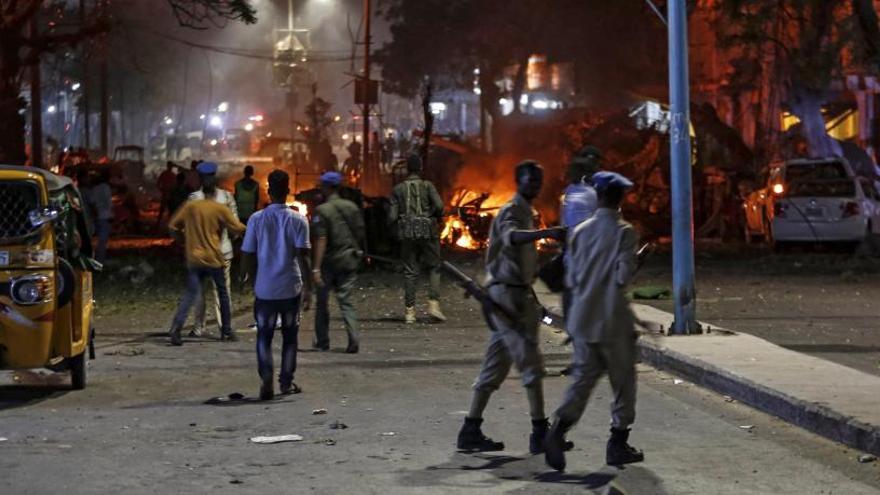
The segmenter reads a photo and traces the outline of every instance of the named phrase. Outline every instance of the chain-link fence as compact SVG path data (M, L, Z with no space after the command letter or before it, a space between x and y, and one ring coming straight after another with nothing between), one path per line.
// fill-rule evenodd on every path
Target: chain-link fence
M12 181L8 182L0 182L0 245L18 241L27 236L34 233L38 228L31 224L28 217L29 212L40 207L39 190L35 183L24 181Z

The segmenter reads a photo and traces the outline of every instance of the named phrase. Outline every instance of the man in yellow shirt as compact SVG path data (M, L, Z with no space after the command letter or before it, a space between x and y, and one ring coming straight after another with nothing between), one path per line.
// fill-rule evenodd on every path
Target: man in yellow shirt
M224 265L225 259L221 246L221 232L225 229L232 235L238 235L245 231L245 227L227 206L211 200L191 200L184 204L174 215L169 224L170 231L178 237L182 234L184 239L187 265L187 287L181 299L170 330L171 345L182 346L181 331L189 312L197 297L201 296L201 285L205 279L211 279L216 287L220 302L221 324L221 340L237 341L237 337L232 329L229 291L224 274ZM216 164L207 162L200 164L203 188L209 198L216 185Z

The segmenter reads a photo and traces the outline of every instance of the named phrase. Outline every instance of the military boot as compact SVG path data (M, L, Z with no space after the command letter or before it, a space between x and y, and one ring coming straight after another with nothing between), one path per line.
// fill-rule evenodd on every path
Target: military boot
M611 428L611 436L607 444L606 455L606 464L613 466L618 466L631 463L642 462L644 459L644 453L628 444L630 429L621 429Z
M414 307L409 306L405 308L405 324L412 324L416 323L416 311Z
M544 443L550 429L550 425L547 419L541 419L537 420L532 420L532 433L530 434L529 449L530 454L537 455L545 452ZM572 450L574 446L573 442L569 441L564 441L564 451Z
M496 442L484 435L481 430L482 418L465 418L464 423L459 433L457 441L457 447L460 451L471 452L483 452L500 451L504 449L504 444L501 442Z
M565 434L572 424L557 418L556 418L548 430L543 443L546 464L557 471L564 471L566 466L565 451L570 449L565 447L570 443L565 440Z
M177 326L173 326L169 332L170 338L170 344L173 346L182 346L183 344L181 333L181 328Z
M440 322L445 322L447 319L440 307L440 304L438 300L428 300L429 307L428 311L429 315Z

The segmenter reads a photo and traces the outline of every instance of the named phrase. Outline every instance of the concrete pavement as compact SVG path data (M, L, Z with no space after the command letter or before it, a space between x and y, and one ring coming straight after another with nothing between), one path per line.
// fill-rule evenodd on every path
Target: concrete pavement
M364 324L362 353L353 356L340 353L344 340L338 319L333 322L333 353L301 352L297 380L305 392L266 403L248 400L221 407L203 404L207 398L238 392L254 397L258 388L253 332L243 332L241 343L222 343L209 339L187 339L183 348L168 347L164 318L137 309L104 324L89 387L80 393L38 388L0 388L0 449L0 494L83 493L326 493L330 494L493 493L761 494L880 493L880 465L857 463L858 453L647 366L640 366L638 418L631 442L646 451L647 462L621 470L603 466L610 395L606 382L600 384L584 418L570 436L578 446L569 456L569 472L559 475L544 467L543 459L526 455L529 424L525 397L517 377L512 375L489 405L485 433L507 443L508 451L481 455L454 453L453 443L464 414L488 334L475 303L461 300L460 290L450 289L443 295L449 323L402 325L399 288L367 275L356 294ZM551 371L567 365L568 349L560 345L561 336L546 327L541 337ZM560 401L567 379L555 375L545 380L548 412ZM250 436L300 433L302 442L273 445L253 445ZM308 313L299 339L307 348L313 327ZM237 328L245 328L252 318L245 314L236 319ZM40 376L26 376L20 382L40 383ZM344 429L330 429L336 421L348 426Z
M786 349L751 335L718 328L704 322L705 334L692 336L667 336L650 332L638 341L643 361L672 372L690 381L748 404L813 432L863 451L880 456L880 377L825 360ZM670 328L674 316L649 306L634 304L633 309L640 320L651 322L663 329ZM540 300L561 320L559 297L539 285L535 287Z

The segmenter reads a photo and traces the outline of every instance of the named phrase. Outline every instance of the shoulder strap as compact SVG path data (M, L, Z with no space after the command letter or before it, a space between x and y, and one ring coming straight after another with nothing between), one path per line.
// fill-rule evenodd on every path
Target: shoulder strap
M351 238L355 245L358 245L360 248L358 239L354 232L354 230L345 214L340 210L336 204L330 203L328 201L329 207L330 205L343 220L344 225L345 224Z

